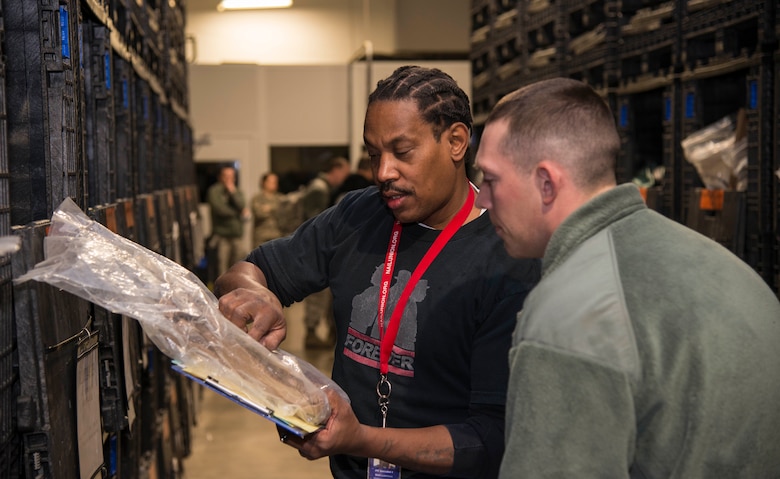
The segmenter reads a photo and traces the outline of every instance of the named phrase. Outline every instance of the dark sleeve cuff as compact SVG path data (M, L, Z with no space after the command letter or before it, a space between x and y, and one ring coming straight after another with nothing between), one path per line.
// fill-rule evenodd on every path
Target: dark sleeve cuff
M452 438L454 449L453 467L447 477L470 479L484 479L497 477L504 448L504 430L503 407L492 406L496 409L501 409L501 414L493 414L489 416L473 416L464 423L445 425Z

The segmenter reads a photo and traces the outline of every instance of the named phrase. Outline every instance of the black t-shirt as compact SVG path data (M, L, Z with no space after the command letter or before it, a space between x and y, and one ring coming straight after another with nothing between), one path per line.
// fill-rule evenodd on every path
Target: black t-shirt
M522 310L522 302L539 277L539 261L510 259L486 214L462 226L442 250L419 281L404 310L390 364L391 396L386 426L408 428L447 424L456 447L454 470L462 474L457 477L496 477L503 445L503 415L508 374L507 356L518 311ZM248 257L264 271L270 288L285 306L327 286L331 288L338 337L332 377L350 397L353 410L363 425L382 426L375 388L378 380L379 338L376 322L382 271L394 218L374 187L348 194L340 203L302 225L292 236L264 244ZM440 231L409 223L403 227L385 315L387 322L406 282ZM365 478L366 458L332 457L331 464L335 477ZM404 477L426 477L404 470Z

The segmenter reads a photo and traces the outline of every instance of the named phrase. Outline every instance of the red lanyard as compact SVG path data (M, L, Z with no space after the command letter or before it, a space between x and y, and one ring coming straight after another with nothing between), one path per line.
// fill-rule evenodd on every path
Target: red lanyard
M386 332L385 330L384 319L392 276L394 271L396 256L402 230L402 225L397 219L394 223L386 255L379 297L378 312L378 324L380 339L380 373L385 378L387 374L392 350L399 328L404 309L416 285L429 266L456 232L465 222L473 208L474 200L474 190L469 184L469 194L465 203L438 236L415 269L403 290L390 318Z

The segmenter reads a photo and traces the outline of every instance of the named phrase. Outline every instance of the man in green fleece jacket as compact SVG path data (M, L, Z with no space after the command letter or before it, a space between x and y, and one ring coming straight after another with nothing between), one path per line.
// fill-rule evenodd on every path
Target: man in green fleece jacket
M490 210L490 217L511 257L543 257L543 278L526 300L511 341L505 449L500 478L766 478L780 478L780 302L764 281L748 266L717 243L647 208L634 185L615 185L614 165L620 143L611 110L589 86L571 79L558 78L532 84L507 95L495 106L486 123L476 160L485 175L476 205Z

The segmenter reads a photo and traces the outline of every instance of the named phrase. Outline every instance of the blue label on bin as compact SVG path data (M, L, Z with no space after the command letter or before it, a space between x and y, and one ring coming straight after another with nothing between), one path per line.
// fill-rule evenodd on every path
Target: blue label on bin
M148 120L149 118L149 97L145 95L144 94L142 104L143 112L143 116L144 120Z
M755 80L751 80L749 83L749 109L756 109L758 105L758 82Z
M691 119L695 118L695 93L690 92L686 94L685 105L685 119Z
M77 32L78 34L78 45L80 54L79 57L79 65L82 70L84 69L84 56L83 52L85 52L83 38L83 27L79 23Z
M113 477L116 473L118 469L118 457L117 450L118 446L116 437L115 435L111 437L109 443L110 450L109 451L109 462L108 469L109 477Z
M61 33L62 55L64 59L70 59L69 27L69 17L68 10L64 6L60 6L60 27Z
M106 52L104 55L104 71L106 88L110 90L111 88L111 80L110 57L110 52Z
M619 111L619 125L622 129L623 128L627 127L629 122L628 117L628 105L626 104L622 104Z
M670 121L672 118L672 103L671 98L667 97L664 98L664 121Z
M128 109L129 105L128 90L128 83L126 79L122 79L122 102L124 109Z

